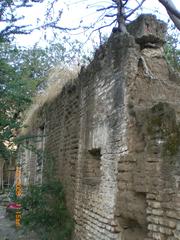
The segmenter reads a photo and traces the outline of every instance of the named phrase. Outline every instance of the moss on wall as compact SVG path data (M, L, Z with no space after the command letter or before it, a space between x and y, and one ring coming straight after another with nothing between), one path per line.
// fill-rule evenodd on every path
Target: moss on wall
M174 109L169 106L169 104L160 102L152 107L148 115L147 124L147 133L150 137L151 139L158 140L163 142L163 148L162 155L165 156L170 156L174 155L178 152L180 144L180 128L176 122L176 117Z

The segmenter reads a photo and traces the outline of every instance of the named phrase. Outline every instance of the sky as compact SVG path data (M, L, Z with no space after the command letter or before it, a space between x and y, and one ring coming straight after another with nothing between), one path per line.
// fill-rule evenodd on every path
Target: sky
M58 0L54 7L54 10L49 17L49 20L51 16L58 17L61 12L60 26L65 27L69 27L71 28L76 27L80 24L84 26L89 26L96 22L97 22L95 27L99 27L101 24L105 24L109 23L110 19L108 18L102 18L101 15L102 12L97 12L96 9L111 5L109 4L112 2L109 0L68 0L66 1ZM28 24L30 23L34 26L43 22L43 14L48 6L50 6L51 0L45 0L45 3L37 4L32 8L25 9L18 13L25 15L24 21ZM45 35L48 40L52 39L52 30L42 30L40 31L35 31L30 35L25 36L23 35L17 36L16 39L17 44L23 46L32 46L36 43L39 43L39 45L44 46L46 45L46 41L44 39ZM147 13L152 13L156 14L158 18L168 23L168 15L164 7L160 4L158 0L146 0L143 6L143 10L138 12L138 15L140 12ZM73 39L77 39L83 42L87 41L91 31L85 31L81 29L76 30L78 31L72 31L68 33ZM112 29L112 25L110 28L102 29L102 33L110 35ZM130 0L130 7L137 6L137 0ZM94 33L91 36L91 40L98 41L98 35ZM57 39L59 39L64 35L57 30ZM178 3L180 0L172 0L178 9L179 8ZM133 17L134 18L138 17L136 12Z

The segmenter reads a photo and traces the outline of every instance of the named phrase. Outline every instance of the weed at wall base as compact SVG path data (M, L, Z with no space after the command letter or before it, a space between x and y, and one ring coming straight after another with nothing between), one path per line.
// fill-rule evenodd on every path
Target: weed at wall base
M27 209L23 213L22 220L22 224L28 226L34 230L39 234L40 239L45 240L70 240L72 235L73 227L73 221L66 207L64 193L63 188L61 183L56 181L57 182L52 182L46 183L40 186L29 186L25 195L21 200L21 202L23 209Z

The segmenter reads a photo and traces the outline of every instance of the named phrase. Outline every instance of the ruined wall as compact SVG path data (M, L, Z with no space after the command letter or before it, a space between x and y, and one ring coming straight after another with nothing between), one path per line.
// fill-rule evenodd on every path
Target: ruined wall
M95 60L90 64L86 70L81 72L80 76L81 88L80 117L80 130L79 145L76 190L75 219L77 223L75 230L78 239L116 239L117 237L114 220L117 189L117 166L119 157L127 151L126 134L126 115L124 90L125 84L125 77L123 73L125 71L126 61L123 60L128 58L130 52L134 53L135 43L133 38L128 36L123 36L120 43L118 36L110 40L107 46L105 46L96 53ZM126 43L124 47L120 44ZM117 45L119 49L117 51Z
M15 177L15 159L10 159L4 158L4 157L0 155L0 190L3 190L5 186L6 187L10 187L13 186L14 181Z
M179 161L180 129L179 125L180 119L180 81L171 73L165 60L162 46L164 42L165 25L151 16L141 16L129 26L129 32L133 35L116 33L96 52L94 60L86 69L82 68L81 72L76 80L66 85L58 96L49 103L45 104L37 113L36 120L29 131L32 135L45 136L39 141L43 144L33 143L43 149L44 159L38 160L37 156L32 156L21 158L24 169L28 168L30 173L29 181L39 182L43 172L44 179L56 177L61 180L65 186L67 205L76 221L73 240L180 240L180 170Z
M74 210L75 186L78 150L79 132L79 91L78 84L76 81L73 83L71 83L65 87L61 93L60 97L57 97L54 102L50 103L50 107L47 108L46 120L47 128L46 127L47 135L46 146L47 160L45 164L46 165L48 170L53 161L53 172L50 176L51 178L53 173L56 177L62 181L65 188L66 194L66 198L69 209L73 212Z
M118 182L117 209L116 213L119 226L123 228L124 235L124 239L128 240L133 239L162 239L160 240L180 239L179 224L180 214L179 163L179 158L180 130L179 126L180 114L179 108L180 96L180 81L175 76L172 76L164 57L164 53L160 43L161 36L157 39L149 38L145 36L136 40L140 45L141 49L141 56L138 61L132 63L134 68L133 73L129 72L126 80L127 106L128 115L127 124L127 135L128 149L127 154L119 159L118 168ZM158 26L154 24L150 24L145 20L141 25L141 30L147 26ZM144 35L149 34L147 28ZM162 33L159 29L158 33Z
M38 109L34 114L35 121L31 123L31 127L27 133L27 138L23 147L21 144L19 151L19 158L21 162L22 170L22 184L26 186L29 184L41 184L44 176L44 181L53 180L59 180L63 183L66 193L66 199L69 210L73 213L74 209L75 187L76 168L78 152L79 132L79 92L78 81L74 80L74 81L66 85L58 96Z
M4 187L3 183L4 177L3 178L4 173L3 175L4 172L3 169L4 165L4 161L5 162L3 158L0 156L0 189L1 191Z

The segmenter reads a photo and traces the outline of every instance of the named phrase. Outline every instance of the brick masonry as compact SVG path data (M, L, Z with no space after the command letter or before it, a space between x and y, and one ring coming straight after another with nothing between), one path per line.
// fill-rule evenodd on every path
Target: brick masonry
M66 85L58 96L49 103L45 103L38 111L34 124L29 129L30 136L38 136L39 141L35 141L31 138L25 143L29 146L35 146L45 154L41 156L29 150L23 150L21 146L19 157L22 165L24 185L31 183L40 183L50 177L60 179L65 187L67 205L76 222L73 240L180 240L180 153L179 149L180 127L180 82L176 74L171 71L164 58L163 46L166 27L162 22L156 20L154 16L149 15L140 17L128 27L130 34L115 33L109 39L96 53L94 59L87 68L82 68L78 78Z

